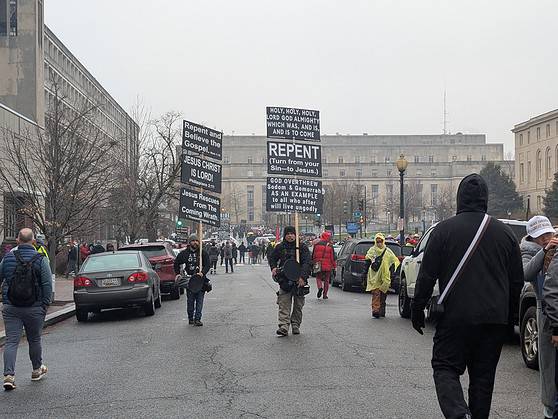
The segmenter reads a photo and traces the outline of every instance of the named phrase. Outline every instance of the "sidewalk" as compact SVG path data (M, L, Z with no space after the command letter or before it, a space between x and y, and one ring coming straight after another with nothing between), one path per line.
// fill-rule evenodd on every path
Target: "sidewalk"
M57 277L55 287L55 301L50 306L47 313L47 321L57 317L57 314L67 314L73 307L73 280L65 280L67 279ZM2 305L0 302L0 339L4 334L4 325L1 312Z

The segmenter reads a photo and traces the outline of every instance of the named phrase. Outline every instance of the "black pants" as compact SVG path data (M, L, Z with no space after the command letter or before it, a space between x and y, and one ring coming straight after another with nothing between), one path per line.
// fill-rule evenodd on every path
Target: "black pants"
M242 252L240 254L240 263L243 263L244 265L245 261L245 254L246 253Z
M211 269L214 271L216 271L217 265L217 260L212 260L211 263Z
M228 273L229 267L230 266L231 273L234 272L233 265L233 259L231 258L225 258L225 261L226 273Z
M443 320L437 326L434 340L432 364L434 380L439 404L445 417L449 419L464 419L466 414L470 414L473 419L485 419L489 417L496 370L502 347L506 337L507 325L456 325L444 324ZM467 368L470 383L468 393L469 407L465 401L459 377L464 373Z

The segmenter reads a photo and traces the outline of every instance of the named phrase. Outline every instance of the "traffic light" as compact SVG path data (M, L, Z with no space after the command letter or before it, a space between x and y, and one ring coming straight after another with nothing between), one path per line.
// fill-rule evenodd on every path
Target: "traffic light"
M362 199L360 200L359 200L358 204L358 208L361 213L364 209L364 200Z
M362 215L359 220L359 223L362 224L364 223L364 218Z
M183 224L182 220L178 219L176 222L176 226L177 228L181 228Z
M343 203L343 214L346 215L347 215L348 211L348 203L349 202L345 201Z
M315 218L314 225L318 227L322 226L321 225L321 214L317 213Z

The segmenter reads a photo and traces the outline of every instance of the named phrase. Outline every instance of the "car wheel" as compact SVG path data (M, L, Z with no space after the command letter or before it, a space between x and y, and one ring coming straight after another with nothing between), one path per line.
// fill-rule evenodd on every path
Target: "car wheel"
M536 316L536 306L531 306L526 311L521 322L520 331L521 353L526 366L532 369L538 369L538 328Z
M180 299L180 289L179 287L175 285L171 290L170 294L170 298L174 300L176 300Z
M76 308L75 315L76 313L76 318L78 322L87 322L89 313L88 311L82 309Z
M411 313L410 300L407 294L406 281L402 277L399 289L398 299L398 303L399 313L402 318L410 318Z
M144 307L144 311L146 316L153 316L155 313L155 298L152 292L150 298L145 304Z
M160 308L162 305L162 298L160 288L158 290L158 295L157 300L156 298L154 305L155 303L155 308Z

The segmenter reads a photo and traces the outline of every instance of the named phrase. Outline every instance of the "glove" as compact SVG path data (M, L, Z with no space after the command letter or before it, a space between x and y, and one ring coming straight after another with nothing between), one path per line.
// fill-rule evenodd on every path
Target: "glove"
M411 315L411 319L413 328L421 335L423 335L424 334L422 329L425 328L425 317L424 310L412 310Z

